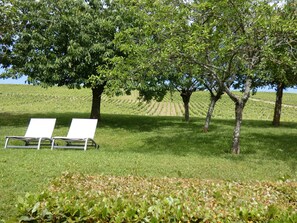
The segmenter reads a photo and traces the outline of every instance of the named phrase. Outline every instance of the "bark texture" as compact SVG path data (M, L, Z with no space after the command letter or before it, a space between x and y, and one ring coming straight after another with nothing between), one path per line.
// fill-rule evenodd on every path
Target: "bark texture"
M216 94L211 94L211 100L208 110L206 117L205 122L203 129L204 132L208 132L211 119L216 103L221 97L221 96L223 93L224 92L220 92L215 95Z
M240 132L242 120L242 116L244 107L244 102L240 101L239 101L235 103L235 126L233 134L233 140L232 153L237 154L241 153L240 152Z
M188 122L190 118L189 111L189 106L190 98L192 94L192 91L183 89L181 92L181 94L180 94L182 98L184 104L184 108L185 112L184 115L185 121L187 121Z
M101 97L105 87L106 83L104 83L104 84L96 86L97 87L92 88L92 105L90 117L92 119L96 119L100 120L101 118Z
M243 115L243 111L244 107L250 96L250 92L252 81L251 79L247 79L245 85L245 89L241 98L231 92L230 89L226 88L225 91L234 102L235 104L235 125L233 135L233 143L231 151L235 154L239 154L240 152L240 136L241 124Z
M276 127L280 126L281 111L282 107L282 101L283 95L284 85L285 84L281 83L279 84L278 84L276 92L276 98L274 112L273 121L272 125Z

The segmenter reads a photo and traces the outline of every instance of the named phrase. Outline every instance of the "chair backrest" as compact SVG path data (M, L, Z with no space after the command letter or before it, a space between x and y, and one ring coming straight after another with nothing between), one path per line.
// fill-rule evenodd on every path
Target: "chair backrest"
M25 137L37 137L35 138L42 137L51 138L54 130L56 119L54 118L31 118L31 119L26 132Z
M89 138L93 139L95 134L96 129L98 120L96 119L83 119L73 118L68 132L67 138Z

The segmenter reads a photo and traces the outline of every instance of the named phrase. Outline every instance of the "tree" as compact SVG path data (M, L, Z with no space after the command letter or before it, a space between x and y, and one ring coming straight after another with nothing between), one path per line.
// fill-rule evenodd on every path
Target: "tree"
M268 84L276 88L276 97L273 120L272 124L276 127L280 125L281 111L282 106L283 90L288 87L294 87L297 83L297 77L296 73L297 62L296 57L297 57L296 24L297 20L296 1L287 1L286 3L280 6L274 5L274 13L273 22L275 25L269 30L268 37L267 45L264 58L265 62L264 65L268 75L269 79Z
M218 99L224 91L235 103L235 124L233 138L232 152L236 154L240 153L240 134L243 110L251 94L256 88L263 78L261 66L267 39L268 31L271 27L272 6L266 1L241 0L237 1L230 0L222 1L168 1L164 0L155 2L147 1L140 1L145 6L138 11L145 20L142 27L134 28L125 34L121 33L119 39L120 43L122 38L126 40L121 47L128 49L136 60L128 59L137 63L140 69L155 70L154 67L166 74L166 78L155 78L163 81L159 84L168 82L173 85L182 80L192 81L196 76L201 83L209 85L208 89L217 89ZM159 72L148 72L150 82ZM232 92L233 88L241 90L242 94ZM202 82L204 76L208 77ZM180 85L181 89L185 86Z
M192 37L193 31L200 32L198 24L192 25L193 23L191 3L181 0L170 1L166 0L151 2L153 1L139 1L139 10L137 13L143 20L142 24L138 27L132 27L117 35L117 41L120 46L120 48L129 52L129 57L121 63L117 63L119 70L118 72L122 73L123 69L128 70L124 67L134 67L130 70L134 77L138 76L140 81L136 81L138 88L146 96L144 92L148 90L150 96L152 92L163 94L165 90L179 91L183 101L185 111L184 116L186 121L189 121L189 105L191 96L194 91L204 88L201 79L201 66L196 61L200 55L195 52L195 47L199 47L199 40ZM200 14L200 18L194 18L201 24L207 18L202 18L204 14ZM156 87L155 89L151 88L147 89L147 85Z
M207 59L208 62L203 65L228 95L235 105L235 125L233 135L232 153L240 154L240 134L243 110L250 96L250 94L254 86L255 80L261 78L259 70L264 46L267 34L267 30L270 26L269 21L271 8L266 2L244 1L235 1L229 0L213 4L213 12L217 18L213 24L213 29L208 39L209 45L208 44ZM233 88L241 88L242 95L236 94L231 90Z
M11 76L18 75L27 75L29 82L37 84L41 83L50 86L56 85L60 86L65 85L71 88L87 87L92 89L92 101L91 118L100 118L101 95L109 82L108 78L99 72L98 66L103 66L107 69L112 69L112 67L108 62L110 58L122 53L115 48L113 43L114 37L119 28L119 24L123 24L122 18L118 16L117 11L120 1L84 0L65 0L61 1L49 0L41 0L37 1L25 0L7 0L6 6L11 8L4 13L5 21L11 21L13 28L1 36L1 40L0 44L5 44L5 49L0 57L8 59L1 62L7 69L7 75Z

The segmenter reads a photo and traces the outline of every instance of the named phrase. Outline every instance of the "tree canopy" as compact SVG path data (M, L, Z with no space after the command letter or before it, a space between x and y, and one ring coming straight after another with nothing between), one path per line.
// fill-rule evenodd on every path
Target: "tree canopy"
M71 88L87 87L92 89L93 95L91 118L98 118L100 115L100 107L101 95L108 81L108 79L98 71L98 66L104 66L110 69L112 68L108 62L109 59L121 53L114 46L113 40L119 26L123 22L116 12L116 7L119 3L115 1L110 1L92 0L88 1L82 0L65 0L61 1L47 0L32 1L30 0L5 0L3 4L5 11L3 15L5 24L3 34L1 31L1 44L4 46L1 57L6 59L1 62L2 66L9 68L6 75L11 76L28 75L28 82L37 84L41 83L49 86L56 85L60 86L65 85Z
M264 59L263 68L267 74L266 80L268 85L275 87L276 91L276 97L273 124L275 127L280 125L281 108L282 104L283 90L289 87L296 86L297 82L297 60L296 55L297 39L296 32L297 8L296 10L297 3L294 1L287 1L280 5L275 5L274 12L275 14L273 18L273 25L267 34L268 39L265 52Z

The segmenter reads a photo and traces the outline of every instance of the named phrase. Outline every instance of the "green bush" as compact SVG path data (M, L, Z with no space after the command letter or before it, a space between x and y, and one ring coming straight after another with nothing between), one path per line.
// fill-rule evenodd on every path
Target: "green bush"
M54 181L47 190L37 195L29 194L24 198L19 199L18 207L21 222L297 222L297 182L293 181L267 182L233 182L172 178L148 178L129 176L131 177L88 176L65 173L62 177Z

